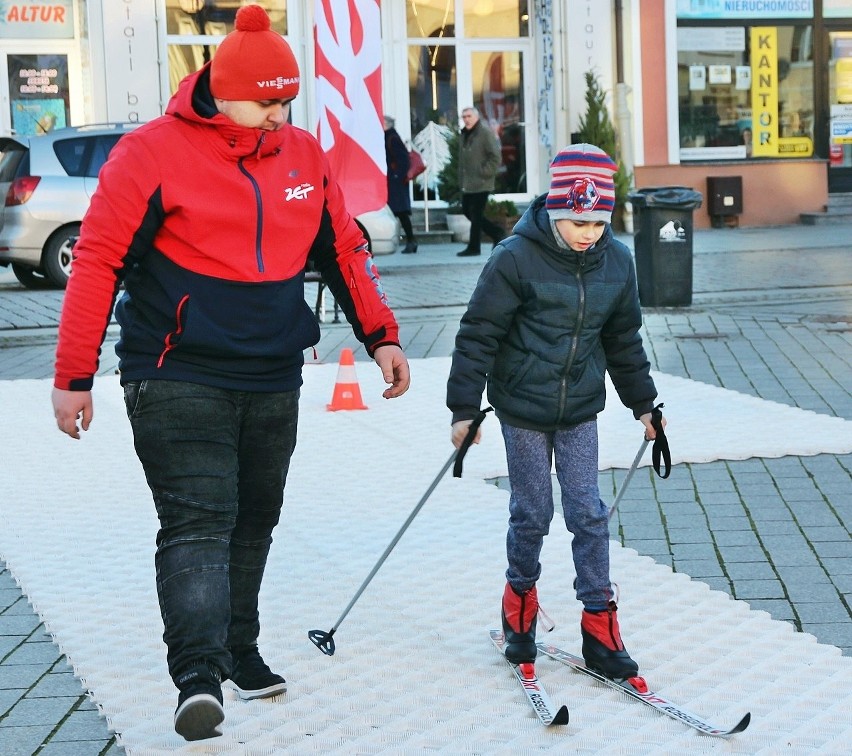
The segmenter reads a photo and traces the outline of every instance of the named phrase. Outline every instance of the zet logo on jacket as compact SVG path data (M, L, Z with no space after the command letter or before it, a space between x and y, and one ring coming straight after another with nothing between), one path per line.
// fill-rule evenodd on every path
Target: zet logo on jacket
M295 187L285 187L285 201L288 202L292 200L302 200L307 199L309 193L315 189L315 187L308 183L303 183Z

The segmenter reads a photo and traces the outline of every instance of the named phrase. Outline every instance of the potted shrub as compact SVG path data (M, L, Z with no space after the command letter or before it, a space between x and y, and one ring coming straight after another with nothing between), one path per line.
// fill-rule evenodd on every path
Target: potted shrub
M446 218L447 226L453 236L453 241L468 243L470 236L470 220L462 213L461 200L461 193L458 182L458 161L460 133L454 130L447 140L447 146L449 157L439 175L438 182L441 199L447 201Z
M514 226L520 218L520 213L517 206L513 201L509 200L498 201L491 198L487 204L484 213L486 217L498 225L502 227L507 234L511 234Z
M440 171L438 178L438 186L441 199L446 201L449 207L458 205L460 214L461 193L458 180L458 164L460 132L454 129L447 140L448 159Z
M616 132L606 105L606 95L592 70L585 73L586 89L585 97L587 108L586 113L581 117L577 137L578 142L592 144L603 150L615 160L620 168L614 177L615 187L615 211L613 215L613 227L624 231L623 212L632 181L632 176L625 168L619 156Z

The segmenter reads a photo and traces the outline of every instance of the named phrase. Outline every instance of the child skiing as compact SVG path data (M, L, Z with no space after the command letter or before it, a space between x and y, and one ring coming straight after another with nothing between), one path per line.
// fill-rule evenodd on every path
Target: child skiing
M588 666L613 679L636 677L639 668L625 648L620 635L614 591L610 582L608 508L599 498L597 416L606 403L605 375L608 371L621 401L645 427L645 437L653 440L652 411L657 394L640 334L641 313L634 265L628 248L614 238L610 224L615 199L614 176L618 167L606 153L589 143L565 147L551 162L551 190L535 200L515 227L515 234L499 244L482 271L457 334L447 392L447 404L452 413L452 443L458 448L479 408L484 388L502 426L511 490L507 539L507 581L501 602L506 659L516 664L534 661L536 654L537 582L541 573L540 552L554 512L550 465L554 460L566 525L573 536L572 549L576 576L576 597L583 605L581 627L583 656Z

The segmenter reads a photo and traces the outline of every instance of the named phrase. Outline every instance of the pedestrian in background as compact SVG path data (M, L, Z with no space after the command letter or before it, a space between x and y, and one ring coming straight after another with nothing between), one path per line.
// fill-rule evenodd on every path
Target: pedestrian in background
M646 439L656 435L651 422L656 390L640 334L641 320L636 274L630 251L613 236L610 224L615 199L614 176L619 168L608 155L594 145L580 144L564 148L553 160L550 192L534 200L509 237L486 262L458 331L448 384L447 404L452 413L452 443L458 448L479 408L484 387L499 419L505 444L511 490L507 542L508 567L501 609L506 658L517 664L534 661L536 653L537 582L541 574L540 553L554 513L551 470L554 459L566 527L571 533L577 599L582 603L581 628L583 657L588 666L615 680L636 676L639 667L627 653L620 635L615 594L610 579L608 509L599 495L597 418L606 401L605 375L608 371L620 400L644 426Z
M384 295L365 240L348 211L319 142L306 131L288 125L289 106L299 91L300 75L294 54L260 5L248 5L237 11L234 30L222 41L211 63L183 80L164 114L123 137L112 151L83 222L61 316L52 399L58 428L76 440L93 420L92 385L117 290L125 286L114 312L122 330L116 349L133 440L159 515L155 567L169 673L179 691L174 729L188 741L218 736L224 715L221 681L229 679L242 699L263 698L285 692L285 680L264 662L257 647L260 625L258 597L297 434L298 404L305 350L320 341L319 326L304 297L304 271L309 255L360 339L383 373L386 399L402 395L409 385L408 363L399 344L398 327ZM276 586L277 600L287 600L286 586Z
M487 125L481 123L479 111L474 107L467 107L462 112L464 127L460 134L459 145L458 178L459 187L462 194L462 212L471 222L469 243L457 256L476 256L481 254L481 234L483 230L492 240L494 246L507 236L501 227L485 217L485 210L490 194L494 192L496 175L502 161L500 146L496 136Z
M388 205L395 216L399 219L406 237L406 244L402 252L403 254L416 253L418 247L412 225L408 173L410 164L408 149L395 128L395 118L385 114L384 119L385 145L387 168Z

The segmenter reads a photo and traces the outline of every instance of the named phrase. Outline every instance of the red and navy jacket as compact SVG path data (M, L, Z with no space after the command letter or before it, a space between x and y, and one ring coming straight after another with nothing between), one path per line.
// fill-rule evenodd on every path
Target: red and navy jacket
M290 125L273 132L239 126L216 110L209 89L209 65L183 80L164 115L121 137L104 166L78 239L63 307L56 358L55 387L73 390L90 390L115 298L124 284L115 312L122 331L117 346L122 382L152 378L189 381L235 390L284 391L300 387L303 351L320 341L319 327L304 295L304 271L309 257L341 307L357 336L371 355L378 346L399 344L398 329L362 233L346 210L340 187L331 177L325 155L313 135Z

